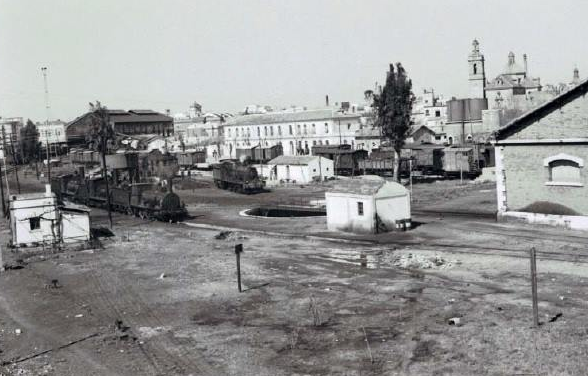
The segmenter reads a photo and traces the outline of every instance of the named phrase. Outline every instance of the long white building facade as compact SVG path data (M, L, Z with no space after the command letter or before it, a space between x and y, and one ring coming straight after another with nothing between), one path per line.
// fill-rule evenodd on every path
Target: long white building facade
M252 114L233 117L226 122L223 127L224 143L224 155L228 158L236 158L236 149L244 149L256 147L270 147L278 144L282 146L284 155L310 155L313 146L346 144L351 145L353 149L358 148L355 137L357 131L364 127L361 113L343 112L340 109L326 109L276 112L270 112L263 114Z

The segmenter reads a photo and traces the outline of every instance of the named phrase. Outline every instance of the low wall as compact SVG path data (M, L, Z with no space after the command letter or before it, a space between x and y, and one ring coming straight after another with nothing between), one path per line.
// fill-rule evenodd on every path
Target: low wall
M547 225L557 227L562 227L567 229L588 231L588 216L570 216L534 213L507 211L507 212L498 212L498 220L500 221L519 220L531 224Z

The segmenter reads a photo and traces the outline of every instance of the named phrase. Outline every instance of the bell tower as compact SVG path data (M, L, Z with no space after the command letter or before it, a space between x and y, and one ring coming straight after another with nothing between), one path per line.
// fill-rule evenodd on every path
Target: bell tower
M479 42L474 39L472 43L472 50L469 55L468 59L469 71L469 78L470 98L485 98L485 89L486 81L484 65L484 56L480 53L479 46Z

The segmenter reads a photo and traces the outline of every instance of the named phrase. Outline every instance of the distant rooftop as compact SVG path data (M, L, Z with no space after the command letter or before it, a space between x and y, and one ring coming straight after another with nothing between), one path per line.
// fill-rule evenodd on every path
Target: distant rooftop
M291 112L270 112L263 114L256 114L244 115L232 118L224 124L228 126L237 125L256 125L261 124L284 123L327 120L335 118L358 118L362 115L358 113L342 113L332 109L318 109L316 110L307 110Z

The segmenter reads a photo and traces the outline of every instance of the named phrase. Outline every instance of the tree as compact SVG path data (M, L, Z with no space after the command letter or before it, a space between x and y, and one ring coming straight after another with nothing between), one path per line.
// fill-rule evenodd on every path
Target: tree
M101 153L102 161L102 174L106 187L107 205L110 228L112 228L112 219L109 184L107 173L106 158L105 156L108 151L109 145L115 138L115 134L110 122L110 116L106 107L101 105L100 101L96 101L96 105L90 104L90 128L86 138L91 148Z
M25 128L24 126L21 130L21 149L23 161L25 163L36 162L40 156L41 148L41 144L39 141L39 132L35 124L28 118Z
M393 64L390 64L390 69L387 75L386 84L379 94L374 94L374 103L376 118L376 123L382 130L383 139L389 142L393 148L395 157L394 162L394 179L399 182L400 156L401 150L411 130L410 120L413 102L415 98L412 92L412 83L401 64L397 63L395 72Z

